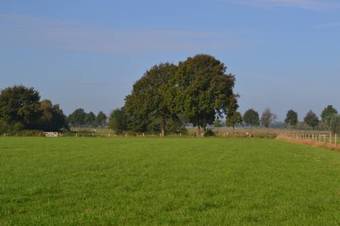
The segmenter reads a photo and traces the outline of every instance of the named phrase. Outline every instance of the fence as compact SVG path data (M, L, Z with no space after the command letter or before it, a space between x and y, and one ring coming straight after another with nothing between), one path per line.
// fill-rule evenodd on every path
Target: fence
M340 143L338 134L334 134L329 132L299 132L297 133L288 133L284 135L288 137L288 138L298 140L305 142L312 142L322 144L331 145L337 147L339 144Z

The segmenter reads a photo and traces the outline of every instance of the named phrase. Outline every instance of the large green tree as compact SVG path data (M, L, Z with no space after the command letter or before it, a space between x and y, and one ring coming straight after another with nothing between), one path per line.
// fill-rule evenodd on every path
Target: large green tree
M202 136L202 129L205 130L206 126L213 123L217 115L221 116L228 113L229 103L232 97L236 97L233 91L233 89L235 82L235 77L231 74L226 74L226 67L223 63L211 56L207 55L196 55L179 64L177 72L172 84L176 91L175 98L176 99L175 103L178 114L182 114L187 121L198 128L197 134Z
M152 68L145 73L143 77L134 84L132 94L126 97L125 110L128 116L130 129L140 132L159 130L164 137L167 127L168 121L177 119L177 114L173 111L174 97L171 93L170 87L171 89L170 81L175 75L177 68L175 65L166 63L153 66Z
M289 110L287 113L285 121L286 125L293 127L297 125L298 123L298 113L293 110Z
M260 121L258 112L253 109L250 109L246 111L243 116L243 122L246 124L244 125L251 126L258 126L260 125Z
M13 86L5 89L1 91L0 96L0 118L2 122L10 127L16 126L25 129L37 129L38 126L37 123L41 115L40 104L40 97L39 93L35 89L22 86Z
M338 113L338 112L332 105L328 105L322 112L321 115L321 119L324 124L330 129L331 128L331 124L332 120Z
M319 119L317 115L312 111L309 111L306 115L304 119L304 121L306 124L314 129L319 125Z

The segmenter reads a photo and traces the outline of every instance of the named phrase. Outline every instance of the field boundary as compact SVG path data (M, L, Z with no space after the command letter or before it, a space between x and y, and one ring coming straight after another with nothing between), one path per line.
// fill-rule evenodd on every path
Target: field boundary
M291 134L279 134L276 139L288 142L290 143L307 145L309 146L321 148L324 148L335 151L340 152L340 145L338 144L333 143L323 142L316 140L308 138L302 139L301 138Z

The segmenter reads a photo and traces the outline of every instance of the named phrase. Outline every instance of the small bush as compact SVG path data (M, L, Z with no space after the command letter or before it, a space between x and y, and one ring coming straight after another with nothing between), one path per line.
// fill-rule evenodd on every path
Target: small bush
M210 129L209 129L204 133L204 137L210 137L215 136L215 133Z
M45 136L43 132L38 130L23 130L15 132L15 135L18 136L29 136L29 137L33 136L38 137Z

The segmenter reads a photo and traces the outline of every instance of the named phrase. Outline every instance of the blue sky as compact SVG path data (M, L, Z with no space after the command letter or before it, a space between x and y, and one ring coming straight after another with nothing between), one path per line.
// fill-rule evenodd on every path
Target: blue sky
M188 57L200 53L212 54L228 66L228 71L236 75L237 81L236 91L240 94L241 112L251 107L261 112L269 106L282 120L287 111L292 108L300 112L300 118L311 109L319 113L325 105L332 104L340 110L339 86L340 80L340 1L320 0L176 0L169 1L155 0L60 0L56 1L46 0L7 1L0 2L0 89L16 84L32 86L39 90L42 96L60 104L67 114L79 107L96 112L102 110L108 113L114 108L122 106L126 95L130 93L132 85L148 68L155 64L167 61L175 63Z

